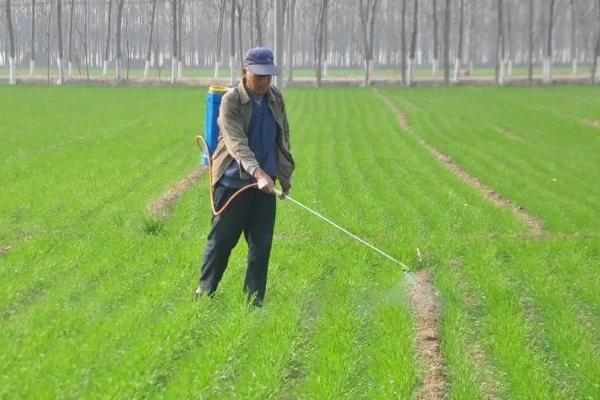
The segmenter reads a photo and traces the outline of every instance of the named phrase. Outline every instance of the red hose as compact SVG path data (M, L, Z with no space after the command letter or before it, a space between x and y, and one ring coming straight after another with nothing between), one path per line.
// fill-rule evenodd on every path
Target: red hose
M209 151L207 143L203 136L199 135L197 138L197 143L201 151L207 150L206 151L208 162L210 193L211 206L213 215L217 216L224 212L235 199L244 192L252 188L258 188L258 184L256 183L249 184L238 189L225 203L221 208L217 210L214 203L213 188L212 163L212 156Z

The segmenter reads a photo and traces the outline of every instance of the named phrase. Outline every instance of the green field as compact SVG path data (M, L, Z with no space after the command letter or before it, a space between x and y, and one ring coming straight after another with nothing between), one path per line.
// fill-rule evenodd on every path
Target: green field
M411 398L419 392L427 369L415 355L415 318L408 301L412 275L406 275L393 264L286 202L278 202L278 214L265 308L248 311L242 291L246 246L238 246L215 298L191 302L210 219L208 192L204 178L177 202L167 220L149 219L146 206L197 165L199 154L193 140L203 124L203 88L0 87L0 244L3 253L0 257L0 398L365 398ZM291 196L318 210L415 268L432 270L440 299L441 346L449 398L600 398L600 325L599 222L596 211L600 206L600 129L584 121L600 121L600 89L588 87L554 88L458 88L380 89L407 113L413 133L403 132L393 111L370 89L289 89L285 94L292 132L292 148L298 164ZM528 228L512 211L495 206L453 174L423 147L421 139L451 156L463 168L543 221L546 234L532 237Z

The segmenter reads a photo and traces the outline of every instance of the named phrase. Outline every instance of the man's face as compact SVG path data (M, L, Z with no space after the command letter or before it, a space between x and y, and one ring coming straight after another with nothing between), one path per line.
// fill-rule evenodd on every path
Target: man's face
M246 67L246 88L260 95L266 94L271 83L271 75L257 75L253 73Z

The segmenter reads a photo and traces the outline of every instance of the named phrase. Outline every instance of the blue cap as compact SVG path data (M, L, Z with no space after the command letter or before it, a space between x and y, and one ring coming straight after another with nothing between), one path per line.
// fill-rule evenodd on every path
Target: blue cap
M248 68L251 72L257 75L278 75L278 70L273 61L273 53L269 48L256 47L248 50L245 56L244 66Z

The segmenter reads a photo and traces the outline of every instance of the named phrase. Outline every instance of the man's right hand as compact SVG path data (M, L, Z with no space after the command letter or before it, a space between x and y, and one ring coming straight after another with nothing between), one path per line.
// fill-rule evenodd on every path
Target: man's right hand
M274 183L270 176L266 173L260 168L257 168L254 172L254 176L257 181L258 189L266 193L273 194L274 192Z

